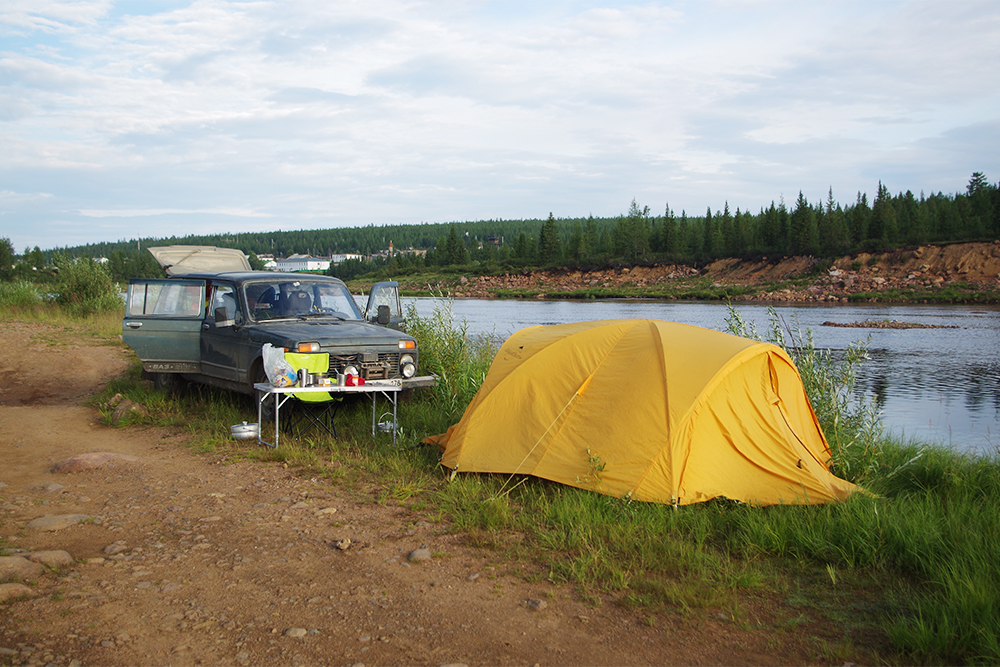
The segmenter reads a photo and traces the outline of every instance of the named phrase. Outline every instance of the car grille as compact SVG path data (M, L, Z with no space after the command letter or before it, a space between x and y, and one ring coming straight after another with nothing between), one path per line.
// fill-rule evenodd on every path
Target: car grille
M361 376L366 379L388 379L400 376L399 368L400 352L391 353L361 353L353 355L330 355L330 368L341 373L346 366L351 365L357 367Z

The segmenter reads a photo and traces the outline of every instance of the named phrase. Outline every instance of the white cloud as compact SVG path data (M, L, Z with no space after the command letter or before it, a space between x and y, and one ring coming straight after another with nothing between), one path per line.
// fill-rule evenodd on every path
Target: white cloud
M164 237L180 230L282 224L285 228L450 219L621 213L633 197L657 210L663 202L700 213L725 201L754 210L785 193L824 197L829 186L847 203L858 189L873 190L882 170L915 179L901 188L953 190L955 174L980 170L995 179L1000 165L990 144L966 138L997 123L1000 82L1000 6L971 2L802 3L761 0L700 3L543 3L526 6L456 2L417 4L387 0L359 3L171 1L116 7L107 2L9 2L0 7L0 30L10 37L0 49L0 177L11 191L52 193L40 206L0 217L31 245L51 243L50 225L58 224L60 243L77 224L82 238L115 232ZM142 221L140 226L94 227L94 218Z
M273 216L250 209L215 207L216 208L196 209L167 208L159 209L123 209L101 210L82 209L78 211L80 215L93 218L140 217L170 215L179 214L183 215L190 214L215 214L225 216L233 216L255 218L260 217L265 218Z
M100 18L104 16L113 4L111 0L82 2L50 0L5 0L0 16L0 26L21 34L29 34L36 31L44 33L63 32L74 26L94 26Z

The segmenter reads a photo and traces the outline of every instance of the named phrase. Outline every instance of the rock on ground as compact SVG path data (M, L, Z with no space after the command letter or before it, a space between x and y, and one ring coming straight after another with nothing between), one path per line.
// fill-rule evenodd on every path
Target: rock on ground
M27 554L26 558L35 563L54 568L69 566L73 564L74 560L68 552L63 550L48 550L46 551L38 551Z
M4 557L0 557L0 581L10 581L14 579L30 579L40 576L44 570L44 567L21 556L8 556Z
M66 515L46 515L32 521L28 524L28 528L49 532L61 530L91 518L89 515L81 514L70 514Z
M64 474L73 473L100 467L110 462L116 461L125 462L135 462L139 460L136 456L107 452L79 454L55 464L50 471L53 473Z
M23 584L15 583L8 583L6 584L0 584L0 602L4 602L18 598L31 595L31 589Z

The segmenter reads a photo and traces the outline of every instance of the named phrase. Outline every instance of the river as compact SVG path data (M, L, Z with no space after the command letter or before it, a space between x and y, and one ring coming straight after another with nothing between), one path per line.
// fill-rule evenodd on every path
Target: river
M1000 447L1000 306L966 306L859 304L839 305L799 304L772 304L781 321L794 328L795 322L812 332L817 347L840 351L854 342L869 338L870 359L863 364L856 387L859 395L877 401L887 432L903 439L948 446L974 453L996 453ZM452 304L455 320L467 322L469 334L494 334L503 338L524 327L582 321L626 318L644 318L668 320L725 331L728 308L722 303L645 300L607 300L575 301L455 299ZM824 326L824 322L848 323L862 320L888 320L959 328L901 329L864 329ZM767 304L743 304L736 306L744 319L755 323L760 333L768 329ZM419 315L430 316L438 301L428 296L403 300L414 304Z

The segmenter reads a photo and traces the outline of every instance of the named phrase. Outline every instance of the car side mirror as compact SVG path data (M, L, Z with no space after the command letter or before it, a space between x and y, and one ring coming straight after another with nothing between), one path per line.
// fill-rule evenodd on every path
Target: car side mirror
M390 315L390 307L387 305L379 305L377 309L377 320L376 320L379 325L386 325L390 323L391 316Z
M222 306L216 308L214 312L215 326L218 328L231 326L234 324L234 320L228 319L228 312L226 307Z

